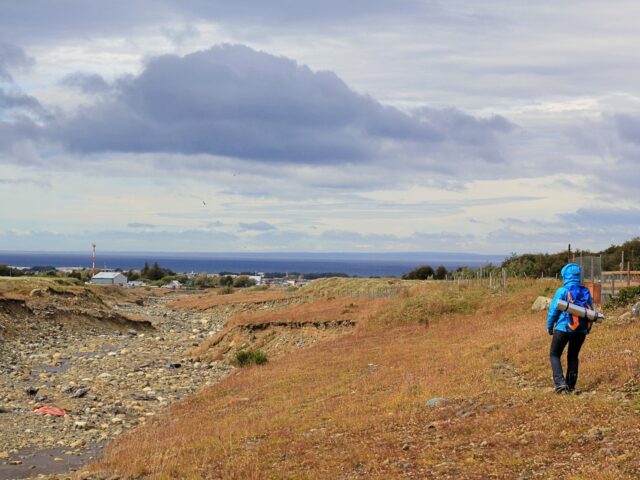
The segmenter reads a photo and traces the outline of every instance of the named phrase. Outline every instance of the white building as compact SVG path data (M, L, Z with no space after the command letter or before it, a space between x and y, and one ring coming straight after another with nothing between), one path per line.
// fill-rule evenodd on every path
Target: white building
M110 285L126 285L128 280L126 276L119 272L100 272L92 277L91 283L95 284Z
M170 282L163 286L166 288L173 289L179 289L183 286L181 282L177 280L171 280Z

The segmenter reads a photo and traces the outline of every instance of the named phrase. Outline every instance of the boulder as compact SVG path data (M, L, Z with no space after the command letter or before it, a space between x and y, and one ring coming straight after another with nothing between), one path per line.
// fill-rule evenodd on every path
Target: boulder
M531 311L536 312L548 310L550 305L552 301L552 299L547 297L541 296L539 296L534 302L531 307Z

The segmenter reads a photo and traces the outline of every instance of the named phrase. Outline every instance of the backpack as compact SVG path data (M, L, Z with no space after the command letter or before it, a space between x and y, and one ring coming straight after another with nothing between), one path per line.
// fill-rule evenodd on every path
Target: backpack
M591 309L589 302L591 295L589 289L581 285L572 285L567 290L567 297L569 302L587 309ZM570 330L573 331L584 329L590 331L593 322L588 319L579 317L577 315L569 314L572 320L567 325Z

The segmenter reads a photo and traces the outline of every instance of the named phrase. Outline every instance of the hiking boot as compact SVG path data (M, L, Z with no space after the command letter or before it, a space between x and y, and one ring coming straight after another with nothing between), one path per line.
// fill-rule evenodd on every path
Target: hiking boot
M566 394L570 393L570 390L568 386L566 385L559 385L555 387L555 393L558 394Z

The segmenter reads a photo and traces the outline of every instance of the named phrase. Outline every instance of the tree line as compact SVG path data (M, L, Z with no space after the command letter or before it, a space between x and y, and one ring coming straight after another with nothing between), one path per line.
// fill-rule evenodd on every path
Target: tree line
M513 253L501 263L499 267L490 265L482 267L483 270L497 272L503 269L511 276L539 277L543 276L552 277L559 276L562 267L575 258L582 256L590 256L601 257L602 271L626 270L628 267L632 270L640 270L640 237L636 237L631 240L627 241L620 245L613 245L601 251L575 250L571 252L567 250L555 253L529 253L521 254ZM423 265L402 275L402 279L445 279L449 275L455 276L459 273L466 275L471 274L475 271L468 267L461 267L454 271L448 272L444 266L440 266L435 270L429 265ZM624 257L624 264L621 263Z

